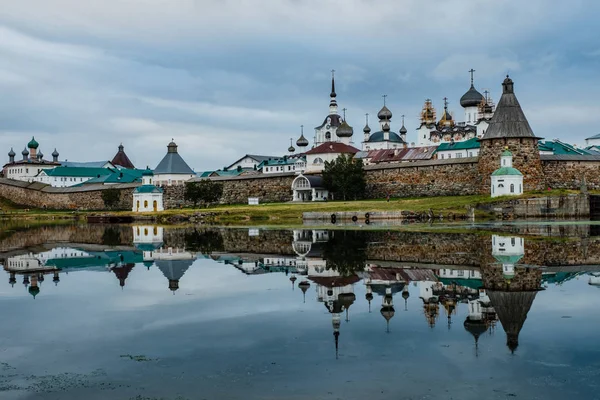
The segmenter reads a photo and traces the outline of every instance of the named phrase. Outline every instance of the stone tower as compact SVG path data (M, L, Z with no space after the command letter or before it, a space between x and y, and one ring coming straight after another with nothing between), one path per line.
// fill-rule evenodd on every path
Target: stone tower
M513 166L524 174L524 191L543 189L545 185L538 147L539 138L535 136L514 93L514 82L507 76L503 83L503 92L489 126L484 135L480 140L481 147L478 168L481 179L480 193L490 193L491 176L500 164L500 158L503 150L508 149L513 153Z

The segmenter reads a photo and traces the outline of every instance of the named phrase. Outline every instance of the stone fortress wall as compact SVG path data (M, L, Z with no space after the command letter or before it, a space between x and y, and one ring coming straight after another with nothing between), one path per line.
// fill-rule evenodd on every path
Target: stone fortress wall
M393 197L422 197L483 194L486 180L479 172L481 160L477 158L464 158L462 159L421 161L408 163L379 164L366 166L367 198L385 198L388 194ZM100 210L106 209L100 193L107 189L118 189L121 193L121 198L118 208L130 210L132 203L132 191L139 184L125 184L105 186L99 185L92 185L75 188L55 188L39 183L29 183L0 178L0 196L22 205L34 208ZM292 174L270 174L268 175L250 175L231 178L211 178L225 185L221 204L245 204L248 197L258 197L261 203L292 201L291 184L296 175ZM542 156L541 163L543 174L543 181L541 187L580 190L585 176L585 182L589 190L600 189L600 160L586 157ZM164 200L165 208L169 209L191 205L184 200L185 186L181 186L164 186Z

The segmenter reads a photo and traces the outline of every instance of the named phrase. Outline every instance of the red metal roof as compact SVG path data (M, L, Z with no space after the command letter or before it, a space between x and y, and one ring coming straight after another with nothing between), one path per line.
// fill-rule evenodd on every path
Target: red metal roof
M339 142L326 142L306 152L307 155L312 154L340 153L351 154L355 154L360 151L352 146Z
M376 150L369 151L367 158L369 158L371 163L396 162L426 160L432 159L437 146L428 146L422 147L396 149Z

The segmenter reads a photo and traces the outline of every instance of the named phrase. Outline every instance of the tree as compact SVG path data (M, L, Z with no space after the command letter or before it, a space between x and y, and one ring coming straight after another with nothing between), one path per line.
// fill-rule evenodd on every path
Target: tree
M326 260L328 269L332 269L344 276L348 276L364 270L367 259L366 252L368 241L368 234L364 231L336 231L328 233L330 238L324 245L322 256Z
M186 201L191 201L195 208L200 201L207 204L218 202L223 194L223 184L220 182L216 182L209 180L202 180L198 182L186 182L184 197Z
M365 172L363 168L363 163L361 159L355 160L349 155L340 155L337 159L331 162L326 162L323 172L323 184L326 189L335 194L337 198L345 199L359 199L364 197L366 190L366 183Z
M113 189L112 188L108 189L102 190L101 197L104 203L105 207L111 209L117 206L120 200L120 191L117 189Z

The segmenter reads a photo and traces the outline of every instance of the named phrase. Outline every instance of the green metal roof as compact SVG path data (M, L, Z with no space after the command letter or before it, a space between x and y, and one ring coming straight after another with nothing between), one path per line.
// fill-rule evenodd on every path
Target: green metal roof
M587 149L577 148L571 145L557 140L542 142L541 140L538 144L539 151L551 152L555 155L592 155L596 154L596 153Z
M504 156L511 156L512 158L513 154L510 150L507 149L503 151L501 155Z
M164 190L153 185L144 185L137 187L134 191L134 193L162 193L163 191Z
M133 169L116 169L118 170L113 170L111 174L93 178L83 183L83 184L102 183L110 184L113 183L128 183L141 182L141 178L145 170Z
M446 151L463 150L476 149L480 148L480 143L476 138L472 138L465 141L459 142L449 142L451 143L445 142L440 144L437 149L436 153L440 151Z
M471 279L449 278L438 278L440 282L446 285L454 284L458 286L465 287L477 290L483 286L482 280L478 279Z
M522 259L523 255L495 255L494 258L499 262L503 264L509 264L514 265L516 264Z
M58 167L53 169L43 171L46 175L54 177L95 177L109 175L115 172L111 169L107 168L94 168L72 167Z
M503 167L493 172L492 176L522 176L522 173L518 170L512 167Z
M88 252L89 256L85 257L63 258L50 259L46 262L46 266L51 266L59 269L80 268L85 268L102 266L106 266L110 264L121 264L140 263L143 261L143 257L142 253L130 251L106 251L104 252Z
M257 167L257 169L260 169L266 166L273 166L290 165L294 165L299 159L304 160L306 158L302 157L300 158L283 158L267 160L261 162Z

